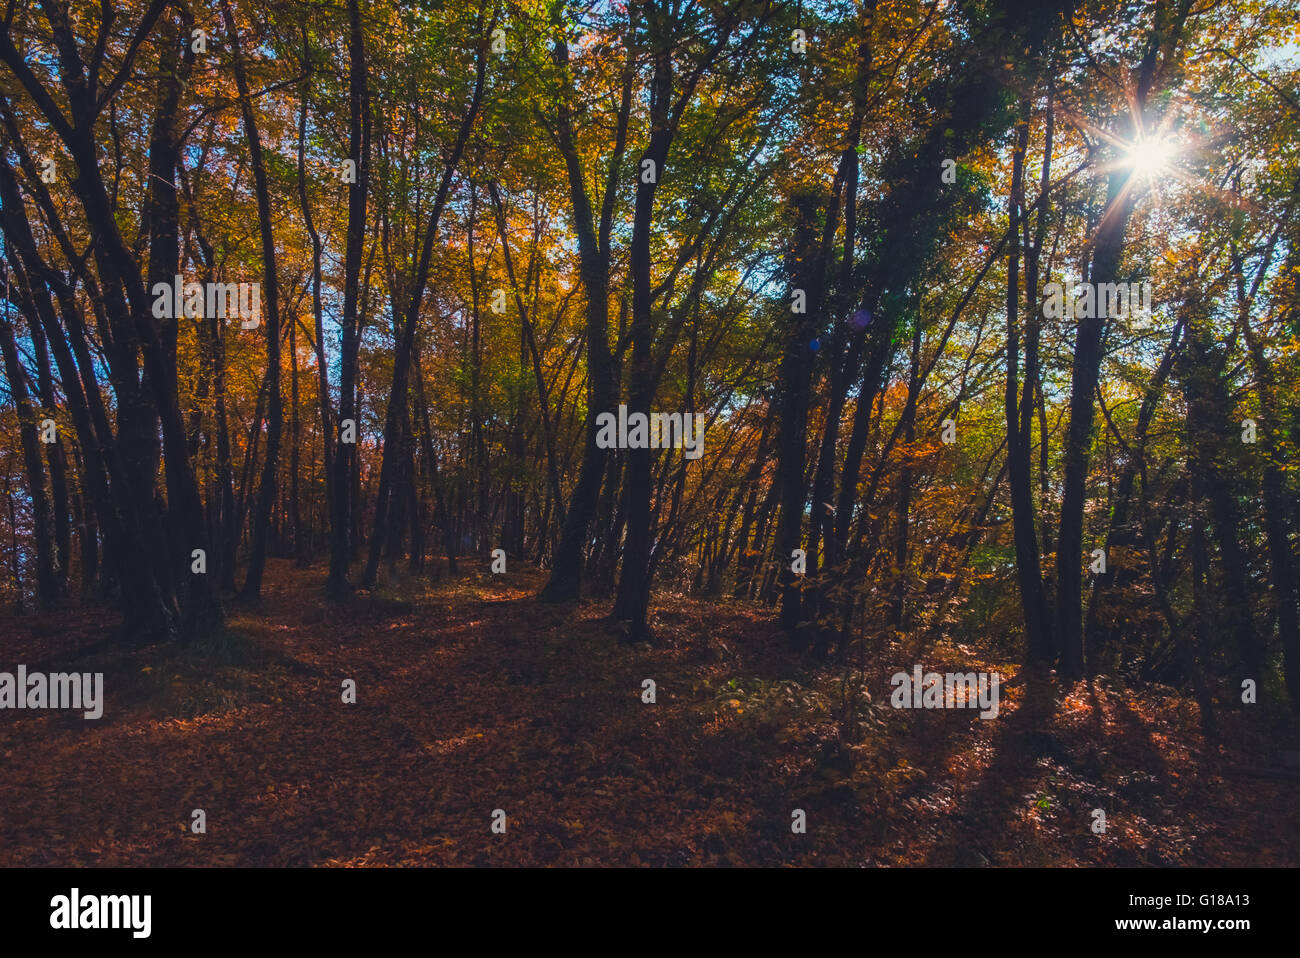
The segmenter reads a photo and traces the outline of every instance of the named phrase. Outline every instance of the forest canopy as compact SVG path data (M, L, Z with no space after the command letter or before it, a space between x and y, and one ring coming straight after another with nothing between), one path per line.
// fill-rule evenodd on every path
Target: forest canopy
M1300 433L1300 10L1292 0L988 0L477 2L9 0L0 27L0 352L0 555L3 601L19 613L107 602L120 613L126 643L187 642L220 632L227 608L259 599L268 557L315 569L322 600L341 603L403 576L540 567L547 603L596 596L608 605L612 639L657 641L653 611L663 595L726 598L773 606L794 650L824 656L943 641L987 644L1066 677L1113 672L1185 688L1212 722L1211 704L1251 683L1300 709L1300 486L1295 443Z

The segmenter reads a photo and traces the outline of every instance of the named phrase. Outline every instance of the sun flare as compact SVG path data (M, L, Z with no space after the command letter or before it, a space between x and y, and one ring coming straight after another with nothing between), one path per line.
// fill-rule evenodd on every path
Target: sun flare
M1177 146L1171 141L1159 138L1139 139L1128 152L1126 162L1132 169L1135 175L1139 175L1149 181L1167 172L1177 152Z

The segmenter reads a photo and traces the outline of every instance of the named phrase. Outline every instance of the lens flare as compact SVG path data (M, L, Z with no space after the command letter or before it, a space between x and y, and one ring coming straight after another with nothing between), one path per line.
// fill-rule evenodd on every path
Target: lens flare
M1126 161L1136 175L1140 175L1149 181L1157 177L1168 170L1177 152L1176 144L1168 140L1155 138L1138 140L1128 152Z

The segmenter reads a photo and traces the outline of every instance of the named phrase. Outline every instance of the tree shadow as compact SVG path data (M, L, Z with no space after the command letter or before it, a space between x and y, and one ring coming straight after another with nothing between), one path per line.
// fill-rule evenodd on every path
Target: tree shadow
M1058 689L1052 677L1027 667L1019 674L1023 677L1018 703L1005 717L998 715L993 758L975 788L962 791L959 809L951 818L956 828L931 848L925 865L984 865L997 863L997 856L1006 849L996 846L994 838L1002 833L1026 793L1033 791L1042 772L1038 762L1045 757L1058 760L1063 757L1063 746L1050 730L1056 713Z

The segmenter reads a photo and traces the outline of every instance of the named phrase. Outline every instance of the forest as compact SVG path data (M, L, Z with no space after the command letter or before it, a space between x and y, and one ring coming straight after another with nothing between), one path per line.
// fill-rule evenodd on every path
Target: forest
M41 0L4 0L0 35L0 865L163 865L1295 865L1300 852L1300 309L1300 4L1295 0Z

